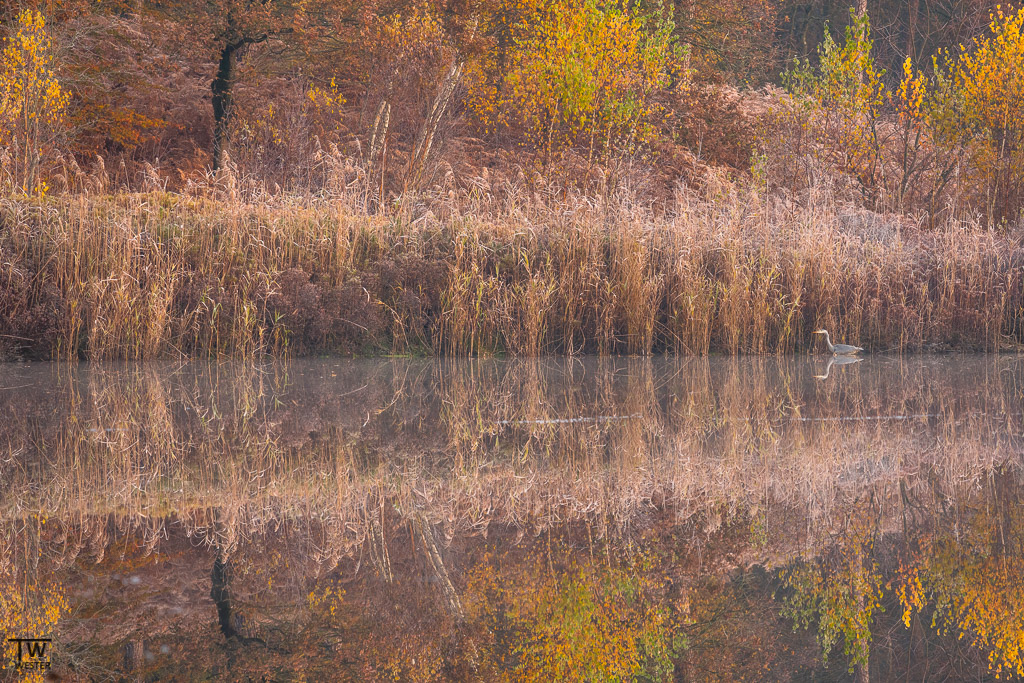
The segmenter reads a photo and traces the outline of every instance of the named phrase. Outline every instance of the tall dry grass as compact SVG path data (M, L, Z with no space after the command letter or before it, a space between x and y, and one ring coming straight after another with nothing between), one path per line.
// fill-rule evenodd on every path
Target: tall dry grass
M843 205L828 188L814 189L800 202L732 185L678 194L673 202L656 210L632 196L542 198L519 187L490 188L484 184L445 196L407 196L382 213L371 212L358 189L323 197L278 196L246 199L235 189L186 194L151 193L0 201L0 327L6 355L136 359L191 355L248 357L288 353L546 354L785 353L811 348L813 330L825 326L836 337L877 351L949 347L994 350L1021 343L1024 332L1024 233L989 230L971 219L951 220L937 229L925 229L906 217L881 215Z

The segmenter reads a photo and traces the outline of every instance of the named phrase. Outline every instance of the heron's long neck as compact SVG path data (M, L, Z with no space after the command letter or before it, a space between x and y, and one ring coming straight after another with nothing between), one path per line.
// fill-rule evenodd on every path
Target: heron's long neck
M834 352L834 346L831 342L830 340L829 333L826 331L824 334L826 342L827 347L830 351Z

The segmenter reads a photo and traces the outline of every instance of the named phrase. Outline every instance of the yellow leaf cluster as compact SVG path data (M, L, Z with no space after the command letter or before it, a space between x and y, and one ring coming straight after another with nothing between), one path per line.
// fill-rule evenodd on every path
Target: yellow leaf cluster
M828 561L800 564L790 574L787 583L791 591L784 601L784 614L794 620L796 626L806 628L817 625L818 637L826 663L833 648L841 641L849 663L850 671L868 661L874 612L882 611L883 583L881 571L871 556L873 533L863 519L855 518L852 523L847 536L839 545L837 556Z
M947 59L958 95L958 103L962 108L961 124L972 133L972 150L975 167L985 182L986 194L990 197L989 216L1010 214L1012 205L1019 204L1024 187L1024 32L1024 6L1011 14L1000 7L991 16L990 35L975 40L972 46L963 49L955 63Z
M976 514L961 538L942 537L924 547L920 556L901 566L895 588L904 612L904 623L909 626L911 614L932 608L932 626L942 633L953 633L987 654L989 666L998 678L1024 678L1024 565L1018 548L1007 549L992 541L993 537L1014 537L1024 525L1024 518L1019 511L993 514L984 510Z
M652 112L651 93L667 83L673 53L672 24L658 17L643 17L615 4L588 0L552 0L515 9L524 18L511 29L511 45L504 70L500 74L496 63L478 63L467 69L470 85L468 105L481 125L489 131L505 129L519 131L532 148L548 152L572 145L588 146L592 152L606 150L615 143L630 145L646 141L652 133L646 121ZM507 9L502 16L514 13Z
M6 637L49 637L54 634L61 619L68 611L69 605L63 588L60 584L19 579L11 574L0 574L0 633ZM33 672L22 680L43 680L42 673ZM0 671L14 662L7 654L0 666Z
M956 74L963 91L964 103L969 121L985 129L1019 135L1024 128L1024 47L1022 31L1024 24L1024 6L1015 13L1007 14L1000 8L991 17L990 30L992 35L975 41L973 49L963 49L957 64Z
M336 79L332 77L330 83L325 87L314 85L307 90L306 95L309 101L309 105L314 108L319 112L324 113L330 116L340 118L342 112L342 108L346 101L343 95L339 92Z
M344 603L346 591L338 586L331 585L327 585L320 588L312 590L307 597L307 603L311 612L328 621L333 620L338 614L338 610Z
M7 150L4 161L5 170L15 188L26 193L45 193L45 182L40 178L44 159L54 144L63 125L70 94L62 88L54 74L50 40L45 28L45 18L38 11L27 9L18 14L15 34L6 39L3 51L0 55L0 146Z
M894 98L900 115L906 123L915 126L920 126L926 116L923 110L927 86L927 81L922 71L913 69L911 57L907 57L903 66L903 75L898 89Z
M541 563L518 567L514 578L495 575L489 567L481 567L471 575L466 596L470 619L494 624L496 631L504 631L508 636L491 656L496 667L513 681L585 680L662 680L671 678L672 625L669 611L654 601L650 594L654 574L639 561L619 569L593 562L553 572Z

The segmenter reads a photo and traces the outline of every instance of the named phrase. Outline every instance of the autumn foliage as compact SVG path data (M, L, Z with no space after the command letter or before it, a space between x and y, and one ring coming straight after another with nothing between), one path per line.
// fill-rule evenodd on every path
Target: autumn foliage
M425 1L400 9L378 4L345 5L329 0L308 3L162 2L84 4L66 0L46 5L56 24L34 9L9 14L0 85L0 139L6 188L24 193L188 186L204 183L206 170L225 170L266 192L321 192L361 182L375 211L402 194L462 186L472 177L498 172L502 178L557 178L592 190L592 177L614 177L623 164L650 177L662 199L678 181L703 183L711 173L764 180L770 189L800 192L826 181L846 198L874 210L928 215L931 224L955 214L979 215L989 224L1016 220L1022 202L1021 118L1022 9L993 7L987 29L977 25L978 7L951 17L945 37L912 4L900 30L908 52L894 68L892 26L885 26L881 53L869 13L851 10L845 29L832 12L816 27L792 3L622 2L615 0L490 0L470 5ZM797 29L822 39L804 50L795 50L784 34ZM753 89L776 79L787 94L758 94ZM880 1L867 6L890 22L894 9ZM194 41L175 41L176 32L195 36ZM788 69L774 67L797 51ZM923 54L919 46L939 46L934 55Z
M484 666L491 680L543 681L558 680L671 680L675 658L681 650L682 639L673 633L677 625L669 608L658 602L657 574L650 558L633 558L621 567L608 567L596 562L552 570L537 559L507 568L497 557L488 562L479 566L468 579L466 597L470 617L485 627L487 633Z
M13 355L115 357L208 354L416 351L447 354L791 352L806 347L808 331L826 325L843 337L881 348L1004 348L1023 340L1018 231L1024 192L1021 111L1024 9L997 8L960 48L928 35L934 55L912 48L892 71L891 35L859 10L821 29L821 39L782 65L783 46L771 37L792 6L756 2L747 14L735 3L592 0L488 0L473 4L422 2L406 7L314 1L79 3L47 3L48 19L32 8L6 13L0 92L0 189L18 203L5 207L0 312Z
M45 19L38 11L25 10L17 16L17 32L6 39L0 59L0 163L0 188L22 193L44 193L49 189L45 179L59 153L59 145L63 141L65 116L70 94L61 87L54 73L51 41L46 31Z
M513 36L507 60L500 70L493 60L480 68L470 91L470 105L478 122L485 130L516 132L529 146L547 155L573 145L602 156L613 150L628 150L651 139L652 96L669 83L669 73L674 67L673 24L662 16L658 8L646 14L629 11L612 3L561 1L541 3L529 10L512 30Z
M808 174L799 167L812 159L818 169L839 168L855 192L871 206L882 210L927 211L930 216L967 209L981 214L989 224L1017 220L1022 204L1021 119L1021 75L1024 71L1021 31L1024 11L999 8L993 11L987 33L954 51L941 50L933 56L930 70L918 68L908 55L900 73L888 77L874 66L870 24L867 16L853 14L842 46L827 36L820 47L817 65L798 61L783 77L790 96L776 111L776 127L764 149L776 160L774 181L787 186L799 185Z
M947 58L947 76L962 95L962 124L970 133L970 161L985 194L985 208L991 218L1013 218L1015 210L1019 210L1024 190L1024 67L1024 6L1014 12L1000 8L991 16L990 33L962 50L956 59Z

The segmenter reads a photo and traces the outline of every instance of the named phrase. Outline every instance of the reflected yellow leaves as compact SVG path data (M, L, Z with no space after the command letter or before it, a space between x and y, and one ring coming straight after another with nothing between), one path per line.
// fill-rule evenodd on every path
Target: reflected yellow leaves
M1021 544L1024 518L1017 502L1003 501L1004 510L975 510L959 538L948 530L919 545L910 566L902 567L895 588L904 612L904 622L909 627L912 613L931 614L931 626L965 640L986 653L991 670L1001 677L1024 677L1024 558Z
M678 624L665 600L654 564L647 558L634 558L618 568L599 561L573 562L555 569L540 556L524 562L492 561L482 563L469 576L466 597L468 613L483 624L488 637L485 662L495 680L522 681L580 680L670 680L680 642L675 635Z
M47 573L34 571L17 571L11 567L0 569L0 634L4 639L3 661L0 665L0 671L5 671L14 664L14 659L10 656L11 644L6 642L6 638L40 638L56 636L60 622L68 614L69 604L62 584L44 577ZM21 681L42 681L44 672L33 671L22 675Z
M856 667L868 667L874 612L882 610L883 584L884 580L877 562L872 556L875 531L870 521L862 513L848 520L844 536L829 553L824 553L817 560L798 563L786 580L789 593L784 600L784 613L795 621L797 626L808 627L816 621L819 641L826 663L834 647L841 642L852 673Z

